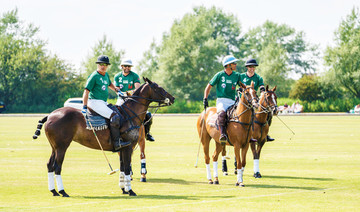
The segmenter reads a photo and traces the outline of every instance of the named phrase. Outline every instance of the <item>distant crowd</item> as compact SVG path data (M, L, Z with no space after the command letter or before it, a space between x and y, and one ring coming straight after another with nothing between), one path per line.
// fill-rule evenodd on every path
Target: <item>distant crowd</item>
M297 103L293 103L290 107L286 102L283 106L279 106L278 110L279 110L280 113L299 113L303 112L303 107L299 102L295 102Z

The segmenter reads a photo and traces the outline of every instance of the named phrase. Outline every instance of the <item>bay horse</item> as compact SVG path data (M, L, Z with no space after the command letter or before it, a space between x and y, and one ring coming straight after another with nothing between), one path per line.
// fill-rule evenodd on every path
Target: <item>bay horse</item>
M265 143L269 129L269 118L269 113L276 114L277 112L277 96L275 93L277 86L270 90L267 84L265 91L261 94L259 102L260 108L255 114L255 118L253 122L254 127L253 128L252 138L250 141L250 146L253 154L254 164L254 178L262 178L259 170L259 162L261 150ZM227 167L226 160L223 159L222 164L222 170L224 173L224 175L227 175ZM223 156L226 155L226 150L227 149L223 148L222 153ZM235 164L235 175L237 172L237 168ZM236 160L235 163L236 165Z
M240 82L240 87L243 91L241 97L236 104L236 108L231 112L226 130L228 137L228 141L226 145L234 145L234 151L237 161L237 170L238 170L236 186L244 186L243 181L243 174L246 163L246 156L249 145L249 141L252 136L252 132L251 127L254 114L254 108L258 108L258 98L255 91L253 81L249 87ZM210 107L204 110L200 115L197 121L197 130L203 147L208 181L209 184L219 184L217 165L218 157L223 147L219 141L220 133L214 122L217 120L217 112L215 107ZM214 173L214 183L212 180L210 167L209 146L212 137L215 141L216 147L212 157ZM241 148L241 154L239 153Z
M56 180L58 191L65 198L70 196L65 192L61 177L62 165L66 151L72 141L76 141L80 144L90 148L99 150L101 149L92 130L86 129L86 124L85 119L80 110L69 107L63 107L54 111L47 116L40 120L37 129L33 138L35 139L39 136L42 126L46 121L45 130L47 138L52 148L52 153L47 164L48 172L48 187L54 196L59 196L55 189L55 184L54 175ZM161 106L167 106L174 103L175 98L164 90L163 88L152 82L148 79L144 78L145 83L138 88L134 93L132 97L127 99L123 105L118 107L119 110L126 119L119 129L123 140L127 141L131 141L131 145L123 148L119 151L120 167L120 181L119 185L124 194L128 194L131 196L136 196L136 194L131 188L130 166L133 149L139 139L139 130L144 120L146 112L151 102L157 102ZM103 130L99 130L96 134L102 146L103 150L112 152L113 148L109 129Z

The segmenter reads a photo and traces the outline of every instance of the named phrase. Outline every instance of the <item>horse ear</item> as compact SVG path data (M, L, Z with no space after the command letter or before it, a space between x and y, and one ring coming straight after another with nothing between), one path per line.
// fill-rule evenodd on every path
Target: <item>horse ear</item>
M246 88L246 85L241 82L240 83L240 87L245 88Z
M146 83L148 79L145 77L143 77L143 79Z
M277 87L277 84L273 89L272 91L275 91Z
M254 87L254 81L252 81L250 86L253 87Z
M269 91L269 85L266 85L266 91Z

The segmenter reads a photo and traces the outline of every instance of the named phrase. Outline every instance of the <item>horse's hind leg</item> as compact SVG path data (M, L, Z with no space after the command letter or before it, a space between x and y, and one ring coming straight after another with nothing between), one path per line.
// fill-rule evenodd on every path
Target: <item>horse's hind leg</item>
M61 196L56 192L55 187L55 176L54 172L55 168L54 169L55 159L55 151L53 150L49 160L47 164L48 172L48 188L53 194L53 196Z
M55 152L55 160L54 165L55 177L57 185L58 190L60 194L62 194L63 197L69 197L69 195L65 192L62 180L61 174L62 166L66 150L68 146L68 144L65 149L56 149Z

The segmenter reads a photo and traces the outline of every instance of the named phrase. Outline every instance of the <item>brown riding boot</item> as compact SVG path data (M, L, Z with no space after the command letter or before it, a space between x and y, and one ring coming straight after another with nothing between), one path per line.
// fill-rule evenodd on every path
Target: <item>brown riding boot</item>
M114 148L114 152L116 152L120 151L121 148L128 146L131 144L131 141L126 142L121 139L120 132L120 118L118 114L113 115L113 113L110 119L110 131L113 144Z
M226 129L226 113L225 111L221 111L218 115L218 120L220 131L220 137L219 139L222 145L225 145L227 140Z

